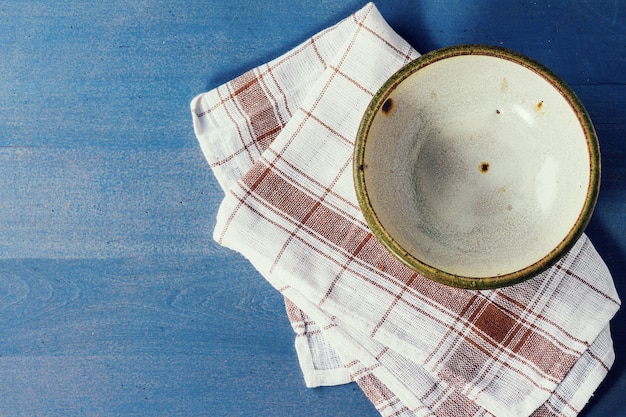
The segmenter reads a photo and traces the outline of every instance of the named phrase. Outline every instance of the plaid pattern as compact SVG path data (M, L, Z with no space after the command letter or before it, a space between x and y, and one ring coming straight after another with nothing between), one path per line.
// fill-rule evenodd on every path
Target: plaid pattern
M499 290L471 291L443 286L423 278L393 258L372 235L359 210L353 188L351 167L354 137L362 115L373 94L391 74L418 55L381 17L372 3L280 57L192 100L193 125L203 152L226 195L220 207L214 237L222 245L241 252L286 299L287 312L296 333L296 347L308 386L329 385L355 380L383 416L460 415L577 415L614 362L608 322L620 305L609 271L585 235L555 267L524 283Z

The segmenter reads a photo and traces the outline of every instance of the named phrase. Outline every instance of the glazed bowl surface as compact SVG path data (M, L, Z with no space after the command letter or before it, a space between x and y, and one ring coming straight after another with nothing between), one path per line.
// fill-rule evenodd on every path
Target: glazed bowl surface
M600 177L600 157L597 136L587 112L572 90L550 70L532 59L503 48L479 45L463 45L438 50L422 56L401 69L385 83L375 95L363 117L356 140L353 173L358 202L372 231L387 249L407 265L428 278L449 285L475 289L506 286L528 279L553 265L579 238L591 217L597 199Z

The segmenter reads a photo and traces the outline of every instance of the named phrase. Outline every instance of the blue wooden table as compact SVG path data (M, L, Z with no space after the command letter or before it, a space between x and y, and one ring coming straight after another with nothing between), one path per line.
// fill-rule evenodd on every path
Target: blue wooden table
M379 414L354 384L310 390L304 387L281 297L239 255L215 245L211 236L221 192L202 155L192 129L189 102L196 95L282 53L363 6L363 1L242 0L236 1L28 1L8 0L0 2L0 416L375 416ZM421 52L459 43L487 43L511 48L541 61L565 79L584 102L597 128L603 156L602 188L596 211L587 231L612 272L622 299L626 292L626 5L616 0L556 1L380 1L376 4L390 25ZM623 311L611 322L618 360L583 415L587 416L626 415L626 325Z

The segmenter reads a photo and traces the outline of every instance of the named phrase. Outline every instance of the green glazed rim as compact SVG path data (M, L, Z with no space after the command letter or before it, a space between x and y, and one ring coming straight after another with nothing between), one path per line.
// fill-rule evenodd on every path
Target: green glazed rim
M558 76L542 64L524 55L501 47L475 44L467 44L448 47L436 50L423 55L404 66L388 79L373 97L363 116L356 136L353 165L353 176L358 203L369 226L376 238L398 259L415 271L432 280L450 286L472 289L483 289L503 287L515 284L533 277L551 267L573 246L583 233L592 215L598 198L600 183L600 152L597 136L590 117L580 100L569 86ZM441 60L462 55L483 55L496 57L508 60L523 66L541 76L556 88L570 105L576 114L584 133L587 143L590 161L590 182L584 205L578 218L568 234L556 247L537 262L517 271L503 275L480 277L469 277L449 273L422 262L402 248L384 228L378 218L369 200L364 171L364 159L369 131L374 118L388 97L406 78L427 66Z

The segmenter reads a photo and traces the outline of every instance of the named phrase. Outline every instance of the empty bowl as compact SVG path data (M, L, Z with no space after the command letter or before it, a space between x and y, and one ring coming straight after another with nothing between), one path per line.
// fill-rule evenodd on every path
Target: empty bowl
M462 45L433 51L404 66L385 83L375 95L363 117L356 139L354 159L354 181L359 204L372 231L382 244L401 261L427 278L452 286L479 289L511 285L536 275L554 264L580 237L591 216L597 199L600 177L600 158L597 137L587 112L572 90L550 70L532 59L503 48L480 45Z

